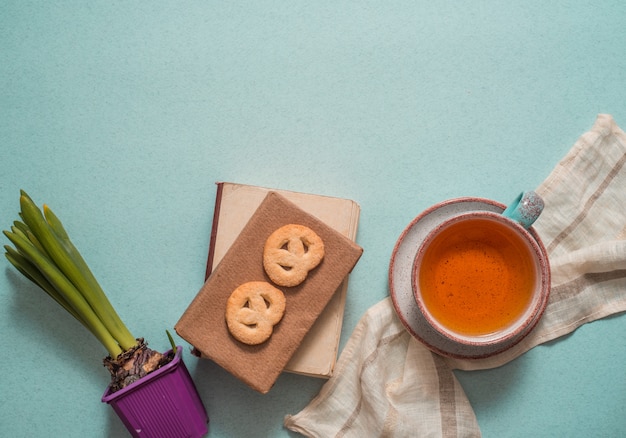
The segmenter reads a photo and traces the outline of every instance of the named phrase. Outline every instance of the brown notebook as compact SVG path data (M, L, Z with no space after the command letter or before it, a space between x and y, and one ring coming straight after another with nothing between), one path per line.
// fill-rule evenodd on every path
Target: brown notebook
M205 281L218 264L263 200L269 191L275 191L308 213L316 217L351 240L355 242L360 214L360 207L357 202L349 199L306 193L228 182L217 182L214 216L206 270ZM285 367L284 371L321 378L329 378L333 373L337 358L345 307L349 277L346 277Z
M307 213L276 192L269 192L178 322L175 327L179 335L206 356L261 393L269 391L305 336L362 254L362 249L352 241L317 218ZM320 236L324 243L325 253L323 260L300 285L288 288L280 287L286 298L286 308L283 318L274 328L272 336L261 345L247 345L238 341L230 335L225 320L226 301L234 290L242 284L251 281L265 281L271 283L263 268L263 247L270 234L280 227L291 223L307 226Z

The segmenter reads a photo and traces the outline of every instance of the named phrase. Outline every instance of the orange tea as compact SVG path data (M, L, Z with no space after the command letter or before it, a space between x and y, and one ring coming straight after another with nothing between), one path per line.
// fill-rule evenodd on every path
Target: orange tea
M523 314L531 303L537 277L535 261L528 244L513 230L495 219L482 217L461 220L445 226L430 242L424 252L419 270L418 279L423 303L433 318L449 330L465 336L479 336L488 335L506 328Z

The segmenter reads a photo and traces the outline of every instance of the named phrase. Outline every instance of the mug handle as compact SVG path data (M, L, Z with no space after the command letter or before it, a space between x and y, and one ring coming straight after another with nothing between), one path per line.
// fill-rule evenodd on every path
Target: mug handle
M519 194L515 200L503 211L502 215L507 217L518 223L523 227L527 229L537 220L544 208L544 201L538 194L533 191L527 191Z

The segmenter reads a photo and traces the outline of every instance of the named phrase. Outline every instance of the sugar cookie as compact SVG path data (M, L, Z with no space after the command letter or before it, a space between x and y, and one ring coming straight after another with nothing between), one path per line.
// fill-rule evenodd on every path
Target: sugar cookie
M288 224L278 229L271 234L266 241L263 254L263 265L267 274L274 283L281 286L290 287L296 286L304 281L310 271L319 265L324 256L324 244L321 238L312 230L304 225Z
M243 284L236 288L227 300L225 316L229 332L238 340L249 345L256 345L267 341L272 335L274 326L283 318L286 302L283 292L266 282L262 281L251 281Z

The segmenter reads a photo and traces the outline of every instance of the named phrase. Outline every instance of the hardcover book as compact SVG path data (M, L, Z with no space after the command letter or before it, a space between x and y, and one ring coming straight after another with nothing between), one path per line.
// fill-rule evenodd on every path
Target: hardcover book
M355 242L276 192L270 190L212 271L205 283L175 326L176 331L205 357L209 358L254 389L262 393L268 392L325 309L361 256L363 250ZM242 285L249 282L271 282L263 266L264 246L270 235L287 224L297 224L311 230L320 237L324 245L324 255L319 266L311 270L303 282L293 286L281 288L286 301L286 309L282 318L274 327L271 336L261 344L250 345L237 339L227 326L225 319L226 304L232 293Z

